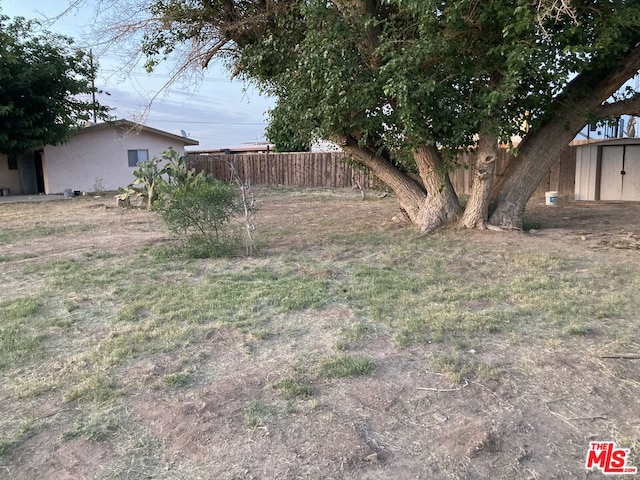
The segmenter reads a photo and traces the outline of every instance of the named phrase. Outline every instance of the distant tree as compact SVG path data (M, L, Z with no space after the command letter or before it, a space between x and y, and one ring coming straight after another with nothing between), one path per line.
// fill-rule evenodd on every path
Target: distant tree
M27 149L41 145L55 145L65 142L77 127L92 117L95 111L97 118L106 119L109 108L92 101L92 80L96 70L86 53L75 47L72 39L42 30L38 22L17 18L11 20L6 16L0 15L0 152L10 154L21 153Z

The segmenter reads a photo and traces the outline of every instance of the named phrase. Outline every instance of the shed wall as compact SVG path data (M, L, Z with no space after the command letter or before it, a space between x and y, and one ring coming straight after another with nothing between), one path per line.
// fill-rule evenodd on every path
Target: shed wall
M596 200L596 179L597 163L598 147L595 145L582 146L577 148L576 159L576 170L575 189L574 200Z
M575 200L632 201L640 201L640 146L637 139L626 138L607 141L578 147L576 157L576 184L574 196Z

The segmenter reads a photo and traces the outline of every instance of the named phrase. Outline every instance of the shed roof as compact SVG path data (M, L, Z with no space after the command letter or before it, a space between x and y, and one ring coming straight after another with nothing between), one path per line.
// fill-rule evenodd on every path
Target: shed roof
M585 141L573 142L572 141L572 145L579 147L590 146L594 145L601 146L632 145L640 145L640 137L626 137L624 138L619 138L601 139Z

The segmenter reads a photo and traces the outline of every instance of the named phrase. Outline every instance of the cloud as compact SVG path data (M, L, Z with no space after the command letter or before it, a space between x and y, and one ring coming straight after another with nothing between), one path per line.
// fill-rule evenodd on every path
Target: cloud
M170 89L165 93L160 95L150 104L151 96L132 92L129 88L125 89L118 87L109 90L110 96L101 96L100 101L115 108L114 115L119 118L135 119L155 128L178 134L182 129L190 133L190 137L200 141L201 146L218 147L232 146L251 141L264 140L264 131L266 124L266 112L274 103L273 99L262 97L255 92L246 93L232 89L211 91L204 89L196 93Z

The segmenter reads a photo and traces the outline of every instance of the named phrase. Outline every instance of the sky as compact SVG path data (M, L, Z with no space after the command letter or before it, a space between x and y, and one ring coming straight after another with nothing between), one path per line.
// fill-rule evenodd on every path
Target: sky
M97 58L99 69L96 86L110 94L99 97L100 102L116 109L112 113L115 117L138 121L152 127L179 135L184 131L191 138L199 141L201 147L208 148L234 147L245 143L265 141L266 113L275 103L272 98L261 96L255 88L238 80L229 81L229 74L220 63L211 64L199 81L177 83L164 90L169 74L168 65L162 65L150 75L140 65L132 69L125 68L127 57L119 57L117 52L108 52ZM77 45L88 50L96 45L96 38L90 33L95 14L96 0L87 0L85 7L74 10L46 27L51 31L75 38ZM70 0L0 0L0 13L12 17L20 16L30 19L46 20L56 17L68 7Z
M100 66L96 86L111 95L99 97L101 103L115 108L112 113L115 117L138 121L152 127L179 135L184 131L190 138L198 140L202 148L236 147L246 143L265 141L266 112L275 105L274 99L261 96L255 88L238 80L229 81L229 74L220 63L212 63L204 73L201 80L187 84L179 83L164 88L170 72L168 65L161 65L153 74L148 74L141 65L132 69L124 68L128 57L120 52L111 51L96 58ZM85 0L82 8L73 10L46 28L52 31L69 36L76 40L77 45L88 50L97 44L96 36L90 33L96 14L96 8L105 0ZM42 20L54 18L66 10L72 0L0 0L0 12L11 17L19 16ZM586 126L576 139L593 138L602 138L613 134L613 130L602 127L590 132ZM636 88L640 88L640 77L634 80Z

